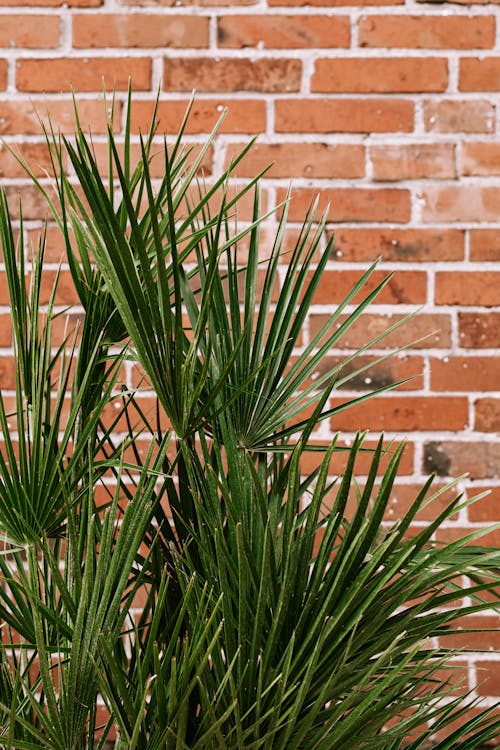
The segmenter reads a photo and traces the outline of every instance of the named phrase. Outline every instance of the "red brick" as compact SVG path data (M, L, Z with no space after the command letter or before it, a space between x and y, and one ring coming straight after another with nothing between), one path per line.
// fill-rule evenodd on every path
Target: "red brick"
M473 532L478 530L459 526L451 526L447 527L440 527L436 532L436 542L452 543L459 540L462 540ZM492 547L497 549L500 548L500 529L493 529L475 541L469 541L467 544L477 545L478 544ZM495 604L499 601L495 596Z
M460 59L459 68L459 89L462 91L496 91L500 90L500 57L491 56L493 57L479 58L468 57Z
M270 59L260 58L256 60L237 58L207 58L185 58L173 59L169 58L165 60L163 87L165 91L193 91L220 92L251 91L281 93L299 91L302 72L302 64L300 60L292 59Z
M49 149L45 143L40 143L27 142L10 144L16 154L18 154L30 167L37 177L44 177L52 172ZM21 178L27 176L26 171L16 158L8 149L5 144L0 143L0 177L7 178Z
M473 356L451 356L443 359L435 358L430 358L431 384L431 390L438 391L485 391L498 390L500 383L500 357Z
M495 16L466 17L462 16L416 15L371 15L362 17L359 22L359 46L365 47L407 48L424 49L455 49L492 48L495 42Z
M478 682L477 689L478 694L484 696L500 696L500 676L499 661L481 661L476 664Z
M489 491L488 495L469 505L467 511L468 517L471 522L484 523L492 523L500 521L500 487L478 486L475 485L467 490L467 495L471 498L479 495L485 491Z
M12 342L12 327L11 323L12 319L10 314L0 314L0 346L5 347L11 346Z
M183 48L200 48L208 46L208 17L179 15L137 14L100 14L78 14L73 17L73 46L77 48L166 47Z
M481 651L487 649L500 651L500 615L496 614L479 614L460 618L454 624L454 629L459 629L464 631L462 633L442 638L442 643L448 647ZM468 630L482 631L484 632L464 632Z
M6 60L0 59L0 88L1 90L5 90L7 86L7 64Z
M426 298L426 274L422 271L400 271L391 278L375 300L375 304L422 304ZM356 271L325 270L319 284L314 299L315 304L334 304L342 301L360 278L360 273ZM359 302L380 283L388 275L382 271L375 271L365 285L362 291L355 296L355 301Z
M358 453L355 466L356 476L365 476L369 473L373 458L373 453L378 443L374 440L365 439L363 443L363 452ZM338 439L337 446L341 449L332 456L329 468L329 472L331 476L343 474L346 468L349 455L348 451L344 449L349 447L348 441ZM305 452L301 458L301 473L310 474L320 466L323 456L321 452L312 452ZM414 468L414 446L406 443L399 467L399 475L412 475ZM387 442L384 446L384 452L381 457L379 473L385 471L394 454L396 444ZM311 440L311 444L325 444L320 441Z
M474 405L475 414L474 429L480 432L500 432L500 404L498 398L480 398L475 400ZM498 380L496 386L493 390L498 390ZM476 388L473 390L486 390L483 388Z
M324 48L349 47L350 41L350 21L349 17L310 15L277 16L252 14L248 15L223 16L218 19L218 46L222 48L236 48L255 47L267 49L306 48Z
M0 356L0 389L9 390L14 390L16 386L16 369L14 361L11 356Z
M449 316L442 314L418 314L408 320L389 334L378 340L375 345L377 349L388 349L397 348L411 344L411 349L432 348L440 347L447 348L451 345L451 322ZM386 332L390 327L403 319L404 315L390 314L379 315L372 313L363 313L335 344L335 349L359 349L367 344L371 340ZM324 326L329 319L329 315L312 313L309 322L309 335L310 339ZM337 323L337 328L346 320L346 316L342 316Z
M498 229L475 229L470 231L470 258L474 261L495 261L500 260L500 233Z
M448 82L447 60L440 58L415 58L404 57L400 58L366 58L320 59L316 62L315 71L311 83L311 91L316 92L393 93L427 92L441 92L446 89Z
M412 144L410 145L393 145L373 146L370 150L370 156L373 167L373 176L375 180L391 181L409 179L435 178L439 179L452 178L456 177L455 162L455 147L451 144Z
M495 108L490 102L481 100L469 101L440 100L424 102L424 120L426 132L445 133L490 133L494 131L495 123Z
M16 84L19 91L28 92L56 92L73 90L87 92L102 91L103 85L108 89L127 90L130 77L135 91L149 89L151 85L151 60L147 58L73 58L41 59L19 59L16 64Z
M340 132L361 133L392 132L412 132L414 125L414 108L412 102L403 100L372 99L368 100L330 99L301 99L297 100L279 100L275 102L276 119L275 132L323 132L327 133Z
M465 272L455 271L448 272L437 272L436 277L435 298L436 304L452 305L496 306L500 304L500 272L482 271L469 271Z
M41 135L41 128L40 121L47 125L49 124L49 117L55 130L65 134L72 134L75 129L74 104L71 99L65 100L57 99L20 99L0 101L0 135L17 135L21 133L28 135ZM98 134L105 133L107 124L105 109L102 100L85 100L78 101L78 110L82 129L87 130L91 124L93 133ZM119 124L122 106L118 100L115 104L114 115L115 123Z
M344 261L369 262L381 257L387 261L407 262L424 261L455 261L464 259L464 243L465 231L455 229L422 229L418 228L406 229L361 229L339 228L334 231L334 256Z
M437 470L440 475L457 476L468 474L470 479L475 479L498 476L500 471L500 445L489 441L444 441L426 444L424 448L424 455L425 459L423 468L425 472ZM455 415L450 407L449 416L451 421L455 422ZM442 428L448 430L461 429L453 426L450 421L450 426ZM435 455L440 455L437 465L435 461Z
M22 15L2 15L0 26L0 47L27 48L54 48L58 46L60 34L60 21L56 16L35 14L24 14Z
M462 146L462 173L467 176L479 176L500 175L500 143L482 142L465 142Z
M266 105L264 101L248 99L242 100L195 100L187 124L185 133L192 134L210 133L224 110L227 108L227 114L220 128L219 133L243 133L254 134L265 130L266 124ZM159 124L159 133L177 133L186 112L188 101L174 100L163 100L159 102L157 117ZM154 101L146 101L136 100L133 105L131 113L131 127L134 132L140 131L145 132L149 127L154 108Z
M405 222L410 219L411 207L409 190L388 188L375 189L365 188L336 188L320 190L304 188L295 190L291 200L289 216L291 221L301 221L304 217L308 208L318 194L320 198L320 210L324 210L329 203L328 220L338 222L346 221L361 222ZM282 189L278 191L278 203L286 198L286 191Z
M438 431L443 430L463 430L468 424L468 405L466 397L413 397L406 395L389 397L380 396L348 409L332 417L330 424L333 431L344 430L355 432L359 430L377 430L403 432L418 430ZM346 402L335 399L332 406L336 406Z
M396 483L391 494L386 520L397 520L401 518L407 513L422 489L422 484L407 484L396 480ZM453 489L442 492L442 494L435 498L418 512L416 520L420 522L434 520L438 514L445 510L455 498L457 494ZM435 481L432 485L427 496L428 498L444 485Z
M483 348L500 348L500 313L495 312L483 313L474 313L458 312L459 338L459 342L461 347L478 349Z
M424 201L423 216L423 222L471 222L498 221L498 208L500 204L500 187L494 186L462 185L445 187L431 186L422 191L422 197Z
M266 144L256 143L238 166L236 171L237 177L253 177L271 164L271 168L267 171L265 176L271 178L295 177L320 178L359 178L365 176L365 149L363 145L357 144L345 144L331 145L324 143L290 143ZM229 166L231 159L242 150L243 144L231 144L226 155L225 168Z

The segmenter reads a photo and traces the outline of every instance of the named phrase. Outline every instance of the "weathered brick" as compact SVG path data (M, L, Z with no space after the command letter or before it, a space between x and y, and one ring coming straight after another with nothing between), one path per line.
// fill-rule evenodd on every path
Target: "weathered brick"
M328 220L339 222L390 222L401 223L409 220L411 211L410 195L408 190L388 188L374 189L366 188L337 188L318 190L304 188L295 190L291 200L289 218L293 221L301 221L317 194L320 196L320 210L325 208L329 203ZM281 189L278 193L278 202L284 200L287 192Z
M208 46L208 33L209 17L189 15L125 14L114 13L100 14L75 14L73 18L73 46L77 48L122 48L149 47L202 48Z
M463 272L457 271L443 272L436 272L435 287L435 298L436 304L453 305L470 305L487 307L500 305L500 272L484 271L469 271Z
M460 347L475 349L488 348L500 348L500 313L496 312L483 313L473 312L475 313L458 311L459 338Z
M486 398L477 398L474 403L474 429L480 432L500 432L500 406L498 398ZM499 389L497 381L495 390ZM476 388L475 390L485 390Z
M486 477L499 476L500 470L500 444L489 441L445 440L436 442L429 442L424 445L424 459L423 472L435 471L442 476L457 476L468 473L470 479L480 479ZM455 416L450 409L450 425L443 429L450 430L456 429L451 424L455 422Z
M310 15L277 16L251 14L253 15L227 15L218 19L217 34L218 46L222 48L236 48L255 47L267 49L306 48L321 48L350 47L350 17Z
M191 91L222 92L251 91L275 93L299 92L302 72L302 62L296 59L269 59L215 58L207 57L205 58L193 58L165 59L163 86L165 91Z
M421 191L424 204L422 214L424 222L471 222L494 221L498 220L498 208L500 204L500 187L494 186L463 185L442 187L436 186L431 186Z
M330 356L324 358L312 374L311 386L315 379L335 372L336 390L360 391L370 391L390 385L400 384L397 390L418 390L423 386L422 375L424 366L422 357L406 355L406 356L388 358L382 362L378 362L376 356L360 356L349 362L345 363L345 358ZM335 369L342 365L340 373Z
M73 58L37 59L19 59L16 64L16 84L19 91L26 92L64 92L72 90L86 92L100 92L104 84L107 89L127 90L130 77L135 90L148 90L151 85L151 58L115 58L71 57Z
M495 16L486 16L468 17L464 16L416 15L389 15L372 15L361 17L359 21L359 43L361 47L409 48L422 49L483 49L493 47L495 42Z
M279 100L275 102L276 122L276 132L316 132L320 133L345 132L353 133L412 132L414 125L414 107L412 102L403 100L372 99L368 100L332 99L295 99L293 100Z
M374 180L393 181L398 180L432 178L441 179L452 178L456 177L455 160L455 147L451 144L419 144L401 145L392 145L374 146L370 148L370 158L373 168L373 176Z
M349 58L319 59L316 63L311 83L311 92L396 93L425 92L443 92L448 84L448 72L446 59L429 57L421 58L400 57L402 58Z
M358 144L343 144L331 145L324 143L289 143L267 144L256 143L237 168L236 173L239 177L253 177L272 163L271 167L264 176L276 178L302 176L309 178L362 178L365 173L365 146ZM226 155L225 168L228 167L233 157L240 151L244 144L231 144Z
M339 228L334 231L334 244L333 257L341 260L350 261L370 262L381 256L386 261L410 262L421 261L447 261L460 260L464 258L464 245L465 231L456 229L423 229L419 228L405 229L361 229Z
M495 107L488 101L482 100L470 101L448 100L424 101L424 124L427 132L444 133L490 133L494 131L495 123Z

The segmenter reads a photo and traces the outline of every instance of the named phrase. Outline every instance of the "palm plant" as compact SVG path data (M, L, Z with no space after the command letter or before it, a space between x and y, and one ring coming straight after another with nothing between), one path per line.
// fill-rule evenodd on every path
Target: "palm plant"
M312 437L319 422L376 394L375 390L331 407L331 392L367 368L355 362L378 338L314 381L311 377L328 351L360 317L388 280L373 286L371 266L310 342L299 348L300 334L332 248L323 242L324 219L312 205L292 248L286 245L287 204L279 207L274 244L267 251L261 247L261 226L269 217L260 208L259 177L234 189L231 179L251 144L210 184L199 171L220 122L197 156L184 145L183 134L189 111L173 143L158 137L156 121L139 141L140 158L132 165L131 94L122 144L108 128L108 175L102 176L92 142L78 122L74 140L47 131L58 201L34 175L66 243L68 265L84 312L80 328L53 347L56 287L46 310L40 310L44 243L42 236L27 291L22 230L17 248L5 198L0 198L0 235L11 296L17 375L14 411L0 398L0 424L4 440L0 462L0 528L4 538L0 608L4 631L0 679L1 747L81 749L111 742L117 750L183 750L423 748L436 731L449 736L436 747L472 749L499 734L500 722L489 709L470 714L471 700L455 693L446 636L455 634L458 622L497 603L500 553L480 543L484 530L447 545L433 543L434 532L468 502L457 495L426 527L413 531L412 523L444 490L433 492L431 476L403 518L389 525L385 519L404 447L380 442L369 450L361 434L347 450L336 439L322 446ZM139 363L157 404L153 413L146 410L139 391L120 381L123 364ZM237 219L238 206L250 194L254 209L247 223ZM363 482L357 480L360 454L371 463ZM150 166L153 159L162 159L164 176L155 181ZM306 472L304 458L317 451L317 469ZM64 168L68 157L76 182ZM137 445L147 440L146 457Z

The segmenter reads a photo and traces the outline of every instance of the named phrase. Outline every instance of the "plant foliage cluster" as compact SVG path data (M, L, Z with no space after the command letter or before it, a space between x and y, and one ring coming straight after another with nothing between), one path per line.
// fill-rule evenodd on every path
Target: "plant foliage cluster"
M422 748L438 729L445 738L437 747L469 750L498 735L500 723L489 710L471 712L467 697L455 695L446 639L466 617L496 605L500 552L481 544L482 531L446 545L433 543L435 531L468 502L459 497L436 505L435 521L411 528L419 513L439 496L429 480L401 519L385 524L403 447L367 448L361 434L347 450L336 439L320 447L311 437L320 422L374 394L364 394L331 409L331 391L362 371L353 356L314 381L318 364L378 295L370 267L309 344L299 347L301 331L332 247L322 248L324 221L313 205L292 247L286 237L287 205L281 206L274 243L267 253L260 245L262 221L258 177L235 189L229 183L250 143L219 178L207 183L198 174L218 127L198 154L183 144L184 123L174 144L159 141L154 121L148 134L134 145L128 116L122 142L108 129L108 173L103 177L91 140L78 123L74 139L46 131L57 195L33 175L64 238L72 279L84 312L79 326L57 343L57 278L48 305L41 305L44 271L45 236L28 268L23 228L14 231L4 193L0 194L0 237L10 293L17 376L15 398L0 397L0 528L4 539L1 556L0 745L6 749L82 750L113 741L116 750L330 750ZM155 414L146 413L137 391L121 382L125 364L138 361L158 404ZM254 201L251 221L237 223L238 206L249 197ZM315 450L317 469L306 472L303 458ZM151 178L152 160L162 160L162 179ZM359 460L370 465L362 484L357 483Z

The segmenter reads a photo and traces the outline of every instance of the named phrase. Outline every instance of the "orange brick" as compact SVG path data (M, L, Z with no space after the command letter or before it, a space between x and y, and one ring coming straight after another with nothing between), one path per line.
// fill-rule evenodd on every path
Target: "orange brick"
M475 313L458 312L459 338L460 347L471 348L500 348L500 313L495 312L485 313Z
M478 432L496 432L500 431L500 406L497 398L478 398L474 403L475 416L474 427ZM498 384L495 390L498 390ZM476 388L475 390L480 390Z
M455 229L422 229L418 228L406 229L361 229L339 228L334 231L334 246L333 255L341 260L350 261L370 262L379 257L387 261L409 262L422 261L447 261L460 260L464 258L464 245L465 231Z
M485 391L498 390L500 386L500 358L474 355L465 357L451 356L443 359L437 358L430 358L431 382L431 390L438 391Z
M475 229L470 231L470 256L472 261L495 261L500 260L500 234L498 229Z
M468 517L471 522L486 523L500 522L500 487L479 486L475 485L467 490L468 497L477 496L487 490L489 494L473 503L468 507L467 511Z
M463 186L449 186L445 187L431 186L422 191L422 197L424 201L423 216L423 222L471 222L498 221L498 207L500 203L500 187L490 186L465 185Z
M130 77L135 90L148 90L151 85L151 60L147 58L73 58L41 59L19 59L16 64L16 84L19 91L28 92L56 92L73 90L87 92L102 91L103 84L108 89L127 90Z
M451 345L451 325L450 316L443 314L422 314L412 317L389 334L378 340L375 345L377 349L391 349L411 345L411 349L432 348L440 347L447 348ZM365 313L349 328L335 344L335 348L342 349L358 349L366 345L371 340L386 332L389 328L402 320L405 316L398 314L389 314L379 315L372 313ZM310 339L324 326L329 318L329 315L312 313L309 322L309 333ZM342 316L338 322L337 327L346 320L346 316Z
M424 102L424 120L426 132L447 133L490 133L494 131L495 123L495 108L490 102L481 100L473 101L462 101L441 100Z
M311 92L396 93L425 92L441 92L446 89L448 82L447 60L440 58L415 58L404 57L400 58L368 58L320 59L316 62L315 71L311 83Z
M5 347L9 347L12 342L12 337L11 314L0 314L0 346Z
M182 6L187 7L198 6L203 7L208 6L212 6L216 7L232 5L237 6L246 6L255 4L258 0L120 0L121 4L127 6L150 6L161 7Z
M412 132L414 125L414 108L412 102L403 100L372 99L368 100L330 99L302 99L298 100L279 100L275 102L276 120L276 132L349 132L353 133L398 132Z
M424 461L423 470L427 473L434 471L443 476L458 476L467 473L472 480L481 478L498 476L500 469L500 445L487 441L445 441L427 443L424 447ZM450 409L449 417L451 421L455 421L455 416ZM443 427L447 430L462 429L453 427L451 423L449 427Z
M98 7L103 5L104 0L2 0L1 6L36 7L58 7L64 5L71 7Z
M400 271L391 278L375 300L375 304L419 304L424 302L426 298L426 274L422 271ZM342 301L360 278L360 273L356 271L325 270L323 274L315 294L314 300L315 304L334 304ZM382 271L375 271L365 285L362 291L355 296L355 301L359 302L380 283L388 275Z
M436 304L454 305L495 306L500 305L500 272L482 271L469 271L465 272L452 271L448 272L437 272L436 277L435 298Z
M25 185L8 185L5 187L10 213L13 219L19 218L19 203L22 198L22 208L24 220L44 220L50 218L50 212L46 202L40 191L35 185L29 183ZM56 200L55 191L52 197Z
M310 15L277 16L267 15L229 15L218 18L217 37L219 47L226 48L262 47L266 49L307 48L324 48L349 47L350 41L350 21L349 17Z
M60 21L56 16L35 14L24 14L22 15L2 15L0 26L0 47L29 48L54 48L58 46L60 35Z
M354 6L362 6L379 5L383 6L392 5L400 5L404 3L404 0L269 0L269 6L302 6L323 7Z
M208 17L179 15L137 14L100 14L78 14L73 17L73 47L80 48L162 47L187 48L200 48L208 46Z
M210 133L224 110L227 108L227 114L221 125L219 133L243 133L254 134L265 130L266 124L266 107L265 102L251 99L239 100L195 100L186 127L186 134ZM169 101L161 100L157 112L160 133L177 133L186 112L188 101L174 100ZM131 127L134 132L140 131L145 132L149 127L154 108L154 101L138 101L134 102L131 113Z
M495 42L495 16L480 16L476 17L427 15L371 15L362 17L359 22L359 43L361 47L370 47L440 49L457 49L492 48Z
M459 89L462 91L496 91L500 90L500 57L496 56L481 58L466 57L460 60L459 67Z
M373 167L373 175L375 180L393 180L435 178L439 179L452 178L456 177L455 162L455 147L451 144L413 144L409 145L393 145L373 146L370 150L370 156Z
M0 390L13 390L16 386L16 369L14 361L11 356L0 356Z
M28 135L41 135L41 128L40 121L49 126L49 117L55 130L65 134L72 134L75 129L74 104L71 100L39 99L29 99L0 101L0 135L17 135L21 133ZM92 124L92 133L99 134L106 132L106 112L102 101L85 100L78 101L78 111L82 129L87 130ZM115 123L119 123L122 105L117 100L114 111Z
M454 629L484 631L482 632L464 632L442 638L442 643L448 647L481 651L485 649L500 650L500 615L479 614L460 618L454 624Z
M191 91L222 92L249 91L285 93L299 90L302 72L302 64L300 60L292 59L267 59L217 58L192 58L166 59L163 86L165 91Z
M37 177L44 177L52 173L49 150L45 143L36 143L28 142L10 144L16 154L26 161ZM0 143L0 177L11 178L20 178L28 176L25 170L16 158L8 149L5 144Z
M2 59L0 59L0 89L5 90L7 86L7 64L6 60Z
M331 145L323 143L294 143L264 144L256 143L237 168L236 173L238 177L253 177L267 167L272 164L264 177L277 178L302 176L309 178L359 178L365 176L365 149L363 145L357 144L345 144ZM226 155L225 168L229 166L232 158L241 151L244 144L231 144Z
M292 196L289 215L290 221L301 221L315 197L320 195L320 210L324 209L329 203L328 220L338 222L345 221L366 222L370 221L385 222L407 222L410 218L411 207L409 190L386 188L379 189L361 188L337 188L318 190L304 188L295 190ZM279 203L286 198L286 190L280 189L277 197Z
M462 146L462 174L469 176L483 176L496 175L500 174L500 143L482 142L465 142Z
M443 430L460 430L466 428L468 421L468 405L466 397L447 397L443 396L425 397L413 397L406 395L392 397L380 396L348 409L332 417L330 424L333 431L342 430L355 431L367 429L371 430L404 432L418 430L438 431ZM332 406L336 406L346 402L335 399Z

